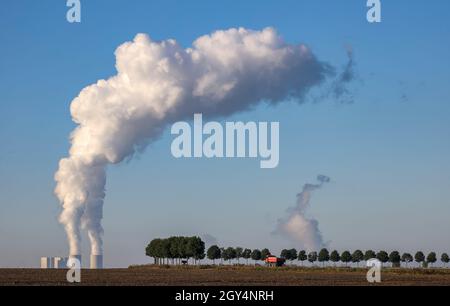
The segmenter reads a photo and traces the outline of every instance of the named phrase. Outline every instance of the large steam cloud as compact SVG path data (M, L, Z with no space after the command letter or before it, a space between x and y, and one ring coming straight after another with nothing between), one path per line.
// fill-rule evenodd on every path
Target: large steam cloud
M71 104L71 113L74 121L78 125L71 135L71 145L69 157L61 160L55 178L57 184L55 192L63 207L59 220L65 226L72 255L80 254L80 229L87 230L91 245L91 254L102 255L102 214L105 191L107 165L119 163L157 138L168 124L192 117L193 113L202 113L207 117L220 117L246 110L263 101L274 104L292 98L302 102L308 90L334 75L334 67L318 60L308 47L302 44L292 45L285 43L273 28L256 31L241 28L215 32L195 40L191 48L184 49L175 40L153 41L145 34L138 34L133 41L122 44L115 52L117 74L106 80L101 80L83 89Z
M309 251L316 251L325 246L323 240L322 235L319 229L319 225L317 220L313 218L308 218L305 214L310 202L311 194L314 190L321 188L324 183L330 182L330 178L320 174L317 178L319 184L305 184L301 192L297 196L296 206L289 209L287 217L278 221L277 228L275 232L276 233L283 235L292 240L302 245L302 247Z

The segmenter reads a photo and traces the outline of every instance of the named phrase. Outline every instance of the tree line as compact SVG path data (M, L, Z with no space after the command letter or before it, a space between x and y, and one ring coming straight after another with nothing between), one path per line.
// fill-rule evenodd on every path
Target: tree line
M349 251L344 251L340 254L336 249L330 253L325 247L317 253L316 251L307 253L303 250L298 252L294 249L286 250L288 249L282 250L280 257L292 262L292 261L297 260L301 262L307 261L311 263L319 262L323 266L331 261L335 265L338 263L342 263L347 266L350 263L354 263L358 264L363 261L367 261L373 259L377 259L384 264L389 262L395 267L401 266L401 263L405 263L406 267L410 263L414 261L425 266L431 265L437 262L437 256L435 252L431 252L426 256L421 250L415 253L414 257L409 253L405 253L401 254L397 251L393 251L390 253L383 251L376 252L372 250L367 250L364 254L361 250L357 250L352 253ZM441 255L441 262L447 264L450 260L449 256L446 252Z
M254 262L263 260L272 254L270 252L267 248L262 250L256 249L252 250L248 248L244 249L240 247L232 248L233 247L224 248L220 248L216 245L212 245L207 251L206 255L208 259L212 260L215 265L215 261L220 259L223 264L223 261L232 263L233 260L236 260L239 265L241 259L246 260L246 264L248 264L249 259L253 260Z
M169 238L163 239L160 238L154 239L146 246L146 255L155 259L154 260L155 264L166 264L170 261L172 264L176 263L180 263L183 259L187 261L192 258L195 262L205 258L205 243L197 236L192 237L174 236Z
M227 262L240 264L243 259L247 265L251 259L254 264L272 255L269 249L265 248L261 250L238 247L235 248L231 247L225 248L213 245L205 252L205 243L198 237L180 237L178 236L165 239L155 239L150 242L146 248L146 255L153 258L156 264L180 263L183 260L193 259L195 263L206 257L214 263L218 260L222 263ZM378 259L382 264L390 263L395 267L400 267L402 262L407 266L414 261L424 266L432 265L438 261L437 255L434 251L426 255L421 251L416 252L414 255L407 253L400 254L397 250L390 253L383 251L376 252L372 250L363 251L357 250L353 252L347 251L340 253L336 250L330 252L325 247L318 252L314 251L308 252L304 250L297 251L296 249L283 249L279 257L284 259L289 262L299 261L302 265L306 261L312 264L319 262L323 267L331 262L335 267L339 262L347 266L352 263L359 265L360 262L372 259ZM450 260L448 253L443 253L439 260L446 265Z
M352 253L347 251L340 253L336 249L330 253L325 247L318 252L314 251L308 253L304 250L298 251L295 249L283 249L279 257L291 262L298 261L302 263L307 261L312 264L319 262L324 266L330 262L334 264L342 263L347 266L350 263L358 264L363 261L367 261L371 259L377 259L384 264L389 262L395 266L399 266L404 262L406 266L414 261L425 266L437 262L437 256L435 252L430 252L426 257L423 252L419 251L415 253L414 257L409 253L400 254L397 250L390 253L383 251L376 252L372 250L364 252L357 250ZM235 259L238 264L241 259L245 259L247 264L250 258L256 263L257 261L264 260L273 254L266 248L261 250L257 249L244 249L240 247L234 248L220 248L216 245L212 245L207 251L207 258L213 261L214 264L216 260L232 262ZM440 258L442 263L448 264L450 260L448 253L443 253Z

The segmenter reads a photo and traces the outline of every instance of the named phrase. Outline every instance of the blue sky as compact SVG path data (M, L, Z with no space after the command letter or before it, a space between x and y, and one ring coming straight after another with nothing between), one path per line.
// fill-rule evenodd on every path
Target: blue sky
M199 36L220 29L243 27L258 30L271 25L290 43L306 43L320 59L339 67L346 64L345 46L351 45L355 55L357 77L351 85L355 103L344 105L330 99L317 103L285 103L275 107L264 106L226 119L232 121L280 121L280 166L272 170L261 170L257 160L174 159L170 153L171 134L167 133L134 160L109 168L104 215L106 266L121 266L146 262L144 247L151 238L180 234L213 235L224 246L279 249L295 245L271 234L278 220L295 201L295 197L305 182L313 182L317 174L325 174L333 178L331 183L314 193L309 214L318 219L322 233L330 249L378 249L409 251L449 251L450 183L450 85L450 22L447 15L450 8L449 1L382 1L382 23L372 24L367 23L365 1L135 1L82 1L82 23L72 24L67 23L65 1L19 1L5 0L0 13L0 267L37 266L40 256L65 255L67 251L65 234L57 219L60 207L53 193L55 184L53 178L59 159L67 155L69 134L75 126L70 117L69 104L83 87L115 74L114 49L140 32L147 33L155 40L174 38L187 48ZM88 255L88 245L84 243L84 255Z

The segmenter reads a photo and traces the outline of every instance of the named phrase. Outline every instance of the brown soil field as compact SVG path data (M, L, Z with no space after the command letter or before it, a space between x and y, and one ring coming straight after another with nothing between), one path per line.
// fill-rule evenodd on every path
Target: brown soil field
M346 268L328 268L324 269L314 268L287 267L279 268L255 267L247 266L243 267L223 266L186 267L166 266L161 267L155 266L139 266L122 269L81 270L81 285L90 286L94 285L107 286L115 285L120 286L238 286L314 286L318 285L333 286L362 286L371 285L366 280L366 269ZM450 269L382 269L382 285L404 286L409 285L418 286L441 285L450 286ZM66 280L67 270L46 269L0 269L0 286L23 285L43 286L52 285L71 285Z

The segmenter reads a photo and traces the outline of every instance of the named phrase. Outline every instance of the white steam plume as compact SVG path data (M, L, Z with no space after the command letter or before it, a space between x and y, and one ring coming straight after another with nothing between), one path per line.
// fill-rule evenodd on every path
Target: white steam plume
M194 113L201 113L205 116L214 117L224 116L248 109L262 101L275 104L291 97L301 101L310 88L316 86L335 73L333 67L317 60L309 48L303 44L293 45L285 43L272 27L258 32L240 28L216 32L196 39L191 48L184 49L175 40L153 41L145 34L138 34L133 41L122 44L115 52L117 74L106 80L101 80L83 89L71 104L71 116L78 126L71 134L70 156L61 160L55 178L57 184L55 192L63 207L60 220L67 232L71 254L80 254L80 228L87 229L93 254L102 255L102 208L105 195L106 171L107 164L115 164L143 149L150 142L156 139L168 124L192 117Z
M330 182L330 178L320 174L316 179L320 182L317 184L305 184L301 193L297 194L297 199L296 206L288 209L288 217L279 220L275 233L280 234L300 244L308 251L316 251L325 246L322 236L318 226L318 221L313 218L309 218L304 215L309 205L312 191L321 188L324 183Z

